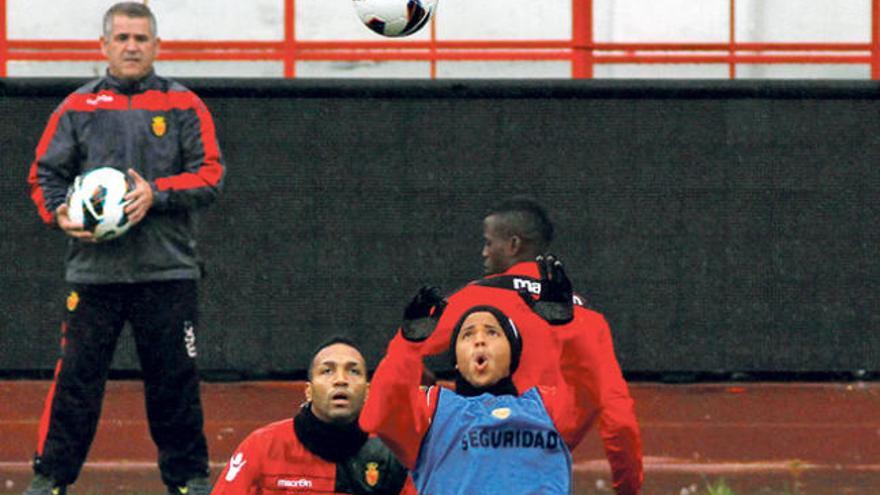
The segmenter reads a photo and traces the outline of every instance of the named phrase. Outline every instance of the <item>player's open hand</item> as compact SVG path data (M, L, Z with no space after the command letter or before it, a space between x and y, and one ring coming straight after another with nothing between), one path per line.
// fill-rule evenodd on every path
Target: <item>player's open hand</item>
M85 229L83 224L71 220L69 216L69 206L65 203L56 209L55 214L56 222L60 229L68 235L77 239L88 242L95 242L94 233Z
M445 307L446 303L437 287L423 286L412 299L405 309L401 331L405 339L415 342L424 341L432 334Z
M524 299L538 315L552 325L559 325L569 323L573 318L573 292L572 285L565 272L562 263L552 254L540 255L535 259L540 273L541 293L536 301L530 294L523 294Z
M126 202L124 211L133 225L142 221L153 204L154 198L154 194L150 183L143 178L138 172L130 168L127 173L134 183L134 188L123 197Z

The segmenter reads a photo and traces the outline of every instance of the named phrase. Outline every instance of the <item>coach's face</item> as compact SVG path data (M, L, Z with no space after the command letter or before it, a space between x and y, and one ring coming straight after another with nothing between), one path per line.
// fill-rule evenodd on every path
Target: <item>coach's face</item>
M127 80L137 80L143 78L152 70L153 64L159 50L159 40L151 30L149 19L145 18L134 18L123 15L115 15L112 20L112 32L109 40L102 35L101 42L102 52L107 59L110 74L120 79Z
M312 413L320 420L326 423L347 424L357 420L365 401L367 390L366 367L364 358L358 350L344 343L337 343L324 348L317 353L312 363L310 380L306 388L306 398L311 404Z
M515 252L516 240L504 229L498 216L496 215L490 215L484 219L484 227L483 231L484 239L484 245L481 253L484 261L484 268L485 274L489 275L502 273L515 264Z
M455 342L456 368L465 380L475 387L484 387L492 385L510 375L511 353L510 343L495 315L487 311L477 311L467 316L462 325Z

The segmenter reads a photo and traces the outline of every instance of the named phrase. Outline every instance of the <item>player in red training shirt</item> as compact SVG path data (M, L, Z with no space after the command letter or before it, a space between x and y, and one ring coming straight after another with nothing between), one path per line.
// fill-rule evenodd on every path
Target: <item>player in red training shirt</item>
M214 486L212 495L249 495L294 493L301 494L336 494L415 495L415 490L406 470L378 438L370 436L359 428L358 421L367 393L367 371L365 361L358 347L348 339L337 337L319 347L309 367L309 380L306 390L307 401L295 417L272 423L253 432L238 446Z
M535 260L548 250L553 239L554 227L544 209L533 200L526 198L512 198L493 208L484 220L484 244L482 252L486 277L472 282L448 297L446 306L433 333L422 346L423 356L442 353L448 346L455 325L469 308L483 304L491 304L517 322L528 345L524 346L519 367L513 375L513 381L518 390L527 390L534 386L552 386L562 380L567 370L578 369L589 373L589 393L593 396L594 410L580 417L578 432L573 438L573 449L597 420L606 455L611 467L615 490L621 494L636 494L642 484L643 474L641 436L631 397L614 352L610 328L603 315L586 307L582 298L573 294L573 314L555 314L552 310L542 318L532 309L545 284L539 265ZM541 258L541 263L546 265L547 259Z

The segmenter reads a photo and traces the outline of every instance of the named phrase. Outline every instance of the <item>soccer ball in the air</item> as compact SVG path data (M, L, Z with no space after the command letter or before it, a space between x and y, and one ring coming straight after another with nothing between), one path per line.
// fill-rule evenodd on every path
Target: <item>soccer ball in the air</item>
M381 35L391 37L401 37L410 35L420 30L430 19L436 8L437 0L353 0L354 7L360 19L368 28Z
M132 183L124 173L111 167L101 167L87 172L75 178L68 194L68 215L71 220L78 223L82 223L85 229L93 232L96 241L100 242L116 238L127 232L131 225L124 211L126 203L123 198L133 187Z

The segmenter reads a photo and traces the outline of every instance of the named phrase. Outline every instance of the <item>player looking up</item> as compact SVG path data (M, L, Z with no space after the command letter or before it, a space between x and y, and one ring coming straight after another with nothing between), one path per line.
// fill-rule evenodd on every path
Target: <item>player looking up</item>
M321 345L313 355L309 368L306 395L307 401L294 418L275 422L252 432L237 448L214 486L213 495L287 493L381 494L386 495L415 494L412 482L404 468L378 438L370 437L358 427L358 421L368 389L366 363L358 347L348 339L336 337Z
M418 387L422 369L423 346L432 335L444 309L444 303L437 290L423 288L408 305L401 328L389 345L386 356L375 371L371 393L361 417L361 425L365 430L377 433L411 471L419 493L442 494L502 493L511 494L571 494L571 449L579 434L579 418L584 411L593 411L589 374L583 368L568 367L561 382L551 387L533 387L520 392L510 377L521 363L522 351L531 344L516 321L492 305L478 305L465 310L454 327L449 341L457 372L455 391L434 386L425 393ZM535 310L543 314L570 309L571 297L566 291L567 279L559 262L548 256L549 269L540 303ZM572 353L591 352L587 349L573 348ZM547 358L554 361L559 367L558 354ZM589 362L591 356L584 355L584 363Z
M438 354L446 349L455 326L465 311L477 305L493 305L518 323L525 343L519 365L512 378L517 390L527 390L535 386L556 386L566 372L570 377L573 369L582 369L594 404L589 410L582 410L577 431L571 438L571 446L575 447L597 420L606 455L611 467L614 486L619 494L636 494L641 487L643 476L641 437L630 394L615 355L610 328L603 315L587 308L582 297L572 294L574 304L567 306L546 306L541 316L535 310L536 298L545 296L540 267L548 261L540 255L549 248L554 238L554 227L545 210L534 199L515 197L502 202L490 210L483 221L484 244L482 250L486 277L470 283L446 298L447 304L434 332L421 347L424 355ZM558 353L560 362L546 362Z

